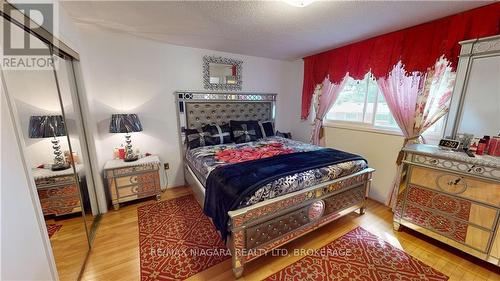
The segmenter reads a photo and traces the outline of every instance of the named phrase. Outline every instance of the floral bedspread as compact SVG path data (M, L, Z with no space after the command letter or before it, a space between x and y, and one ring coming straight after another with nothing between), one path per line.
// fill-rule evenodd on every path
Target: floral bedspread
M186 160L200 182L204 185L209 174L212 170L219 166L264 158L282 154L310 151L320 149L320 147L301 142L279 137L269 137L254 142L235 144L226 144L201 147L186 151ZM310 170L280 178L260 188L253 194L241 202L240 207L244 207L272 198L296 191L324 182L348 175L362 170L368 166L364 160L356 160Z

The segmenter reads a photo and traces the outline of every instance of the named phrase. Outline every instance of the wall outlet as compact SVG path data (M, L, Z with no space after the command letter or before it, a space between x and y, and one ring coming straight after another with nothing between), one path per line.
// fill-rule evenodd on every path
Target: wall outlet
M164 163L164 169L167 170L169 169L169 163Z

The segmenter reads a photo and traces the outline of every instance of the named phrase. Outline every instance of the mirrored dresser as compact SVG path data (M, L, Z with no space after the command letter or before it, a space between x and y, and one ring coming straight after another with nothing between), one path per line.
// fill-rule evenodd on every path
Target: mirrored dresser
M443 150L435 146L419 144L414 144L404 148L403 170L397 205L394 216L394 227L397 231L403 225L491 263L499 266L500 254L500 229L499 225L500 205L500 157L485 155L470 157L462 152Z

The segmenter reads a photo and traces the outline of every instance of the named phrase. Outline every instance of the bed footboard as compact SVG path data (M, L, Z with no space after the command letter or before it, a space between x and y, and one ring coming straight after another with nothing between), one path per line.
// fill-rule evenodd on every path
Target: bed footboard
M228 238L227 245L232 254L232 262L233 272L236 278L241 277L245 264L271 251L324 225L356 210L363 214L372 176L374 169L368 168L357 173L327 182L296 192L268 200L240 209L229 212L230 220L229 224L230 234Z

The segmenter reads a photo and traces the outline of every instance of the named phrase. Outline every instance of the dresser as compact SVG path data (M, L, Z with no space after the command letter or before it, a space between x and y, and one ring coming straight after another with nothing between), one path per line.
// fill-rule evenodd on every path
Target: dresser
M125 162L119 159L107 161L104 168L105 177L107 181L107 185L112 204L115 210L119 210L119 204L121 203L148 197L155 196L159 201L161 194L161 188L159 172L161 163L158 156L147 156L132 162Z
M34 168L32 171L41 205L44 216L54 215L58 216L81 212L81 205L78 182L81 180L79 174L82 170L82 165L77 164L75 168L78 175L76 177L72 168L60 171L52 171L49 169L44 169Z
M406 146L403 150L405 154L399 194L394 216L394 227L397 231L403 225L498 266L500 258L500 229L499 225L500 205L500 158L486 155L472 158L461 152L457 152L442 150L436 146L418 144Z

